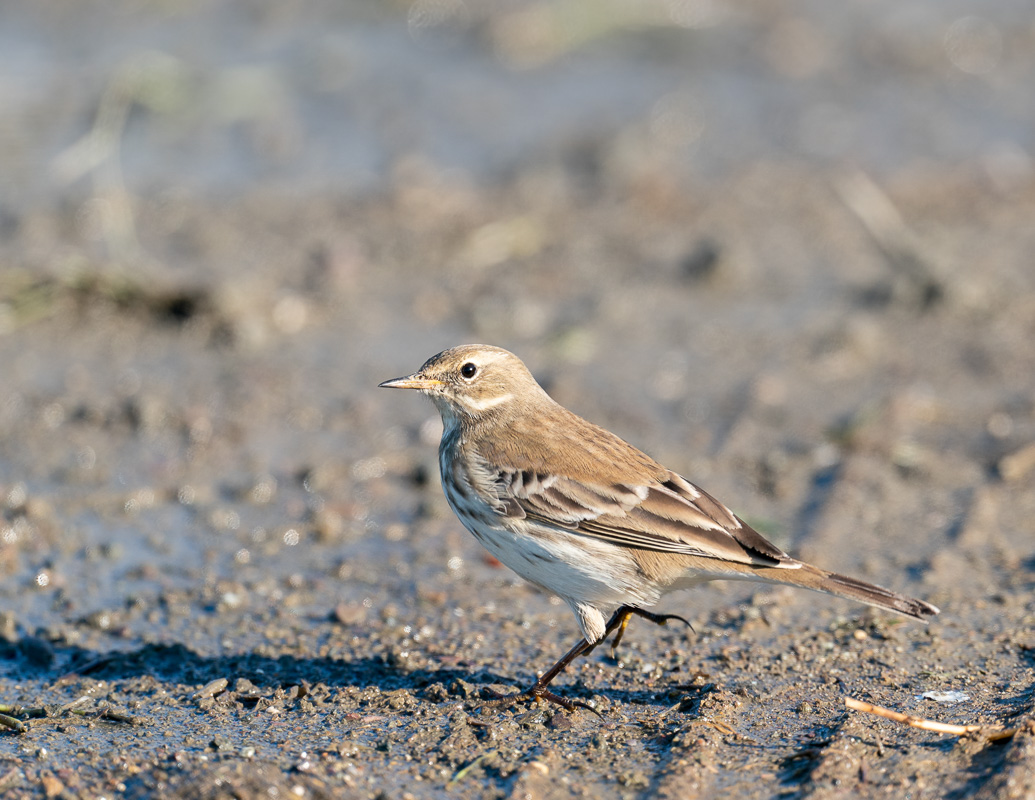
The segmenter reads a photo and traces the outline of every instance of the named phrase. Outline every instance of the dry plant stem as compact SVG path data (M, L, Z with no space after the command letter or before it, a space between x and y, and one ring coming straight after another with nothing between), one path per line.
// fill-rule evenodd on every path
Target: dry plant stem
M68 713L83 717L88 717L133 725L145 724L146 718L129 715L109 708L105 708L98 710L88 710L75 707L88 701L90 698L83 696L57 709L26 707L14 705L0 705L0 728L6 728L18 733L23 733L28 729L19 718L54 718Z
M0 713L0 726L1 726L17 733L24 733L26 730L26 726L19 720L6 714Z
M946 735L963 736L974 734L981 734L989 741L997 741L1013 737L1017 733L1017 728L1003 730L989 731L983 726L974 724L970 725L956 725L939 722L898 712L862 701L845 697L845 703L848 708L879 716L917 728Z
M40 708L25 707L17 705L0 705L0 713L14 717L32 718L35 717L44 717L48 715L46 709Z
M498 754L497 750L493 749L483 753L455 773L446 785L446 789L452 789L473 770Z
M844 175L836 182L835 189L844 203L857 217L866 229L887 261L913 284L914 288L922 290L938 285L936 271L926 257L921 253L922 247L887 194L864 172L856 171Z

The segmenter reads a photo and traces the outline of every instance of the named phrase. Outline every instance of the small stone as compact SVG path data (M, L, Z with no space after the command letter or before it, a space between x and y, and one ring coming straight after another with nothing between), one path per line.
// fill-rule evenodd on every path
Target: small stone
M367 609L360 603L355 604L339 603L332 612L332 619L342 625L354 625L360 623L365 619Z
M340 540L345 530L345 518L336 511L325 507L314 513L312 522L317 541L324 543Z
M245 678L238 678L234 685L233 691L239 701L254 701L264 696L265 692L256 686L249 680Z
M218 752L228 752L234 749L230 741L227 737L217 733L213 738L209 745L210 747Z
M200 689L195 695L196 698L209 698L221 693L226 690L229 682L226 678L219 678L210 682Z
M1016 482L1021 480L1035 469L1035 441L1000 459L997 465L998 472L1006 482Z
M476 692L474 687L469 683L459 678L452 680L449 686L449 691L451 695L465 699L469 699L475 696Z
M41 777L41 784L44 791L44 796L48 798L57 797L64 793L65 788L62 782L52 775L46 775Z
M450 696L449 693L443 684L437 682L425 688L423 695L425 700L434 703L440 703L447 702Z

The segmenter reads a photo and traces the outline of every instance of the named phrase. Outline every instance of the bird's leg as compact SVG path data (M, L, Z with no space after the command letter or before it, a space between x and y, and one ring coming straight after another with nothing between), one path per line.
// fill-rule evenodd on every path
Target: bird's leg
M636 615L662 626L672 619L679 620L692 630L692 625L683 617L673 614L656 614L633 606L621 606L612 617L608 625L604 636L605 640L612 630L617 629L611 648L611 657L617 661L617 649L622 639L631 616Z
M617 631L612 642L611 649L611 656L613 660L617 661L617 648L624 635L627 626L632 615L632 611L623 606L616 613L621 615L617 625Z
M555 677L563 671L571 662L584 653L592 650L596 643L589 643L583 638L574 646L554 665L536 680L532 686L523 691L507 695L497 695L486 702L486 705L509 705L522 698L542 699L559 705L567 710L571 711L577 708L584 708L600 716L598 712L586 703L566 699L548 690L547 687Z
M485 705L508 705L522 698L542 699L557 704L570 711L576 708L586 708L599 716L599 712L581 701L571 701L548 690L547 686L573 661L581 655L592 651L600 642L605 640L619 625L627 624L628 618L639 610L624 605L612 615L605 628L604 634L598 641L591 643L583 638L546 672L539 676L534 684L524 691L507 695L498 695L488 701Z
M548 690L549 684L577 658L592 651L601 642L605 641L613 632L617 631L612 647L612 656L620 641L630 618L634 615L642 617L661 626L671 619L680 620L693 630L689 622L680 616L672 614L665 615L655 614L633 606L621 606L610 618L600 639L592 643L583 638L549 669L539 677L533 685L524 691L506 695L497 695L486 702L485 705L508 705L522 698L542 699L556 704L570 711L579 708L584 708L600 716L598 712L586 703L569 700Z

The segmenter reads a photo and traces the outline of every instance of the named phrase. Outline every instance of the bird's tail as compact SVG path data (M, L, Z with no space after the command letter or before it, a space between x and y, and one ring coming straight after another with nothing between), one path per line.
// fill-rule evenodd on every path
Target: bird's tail
M845 598L898 613L924 622L940 612L938 608L921 600L908 597L876 585L820 569L803 563L798 569L756 567L754 572L759 577L772 582L797 586Z

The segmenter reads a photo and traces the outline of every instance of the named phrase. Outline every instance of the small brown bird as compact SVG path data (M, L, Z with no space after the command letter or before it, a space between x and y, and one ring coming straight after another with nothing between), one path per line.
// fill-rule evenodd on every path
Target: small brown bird
M546 699L569 709L586 706L551 693L546 687L570 662L615 632L616 646L632 614L660 624L674 616L646 612L665 593L715 579L739 579L797 586L844 597L921 620L939 612L928 603L798 561L776 547L711 496L623 440L560 406L540 387L521 360L506 350L488 345L467 345L446 350L429 359L415 374L381 383L381 387L415 389L432 398L445 424L439 450L442 486L449 504L464 526L501 562L533 584L564 599L574 613L584 638L526 691L499 699L508 700L523 696Z

